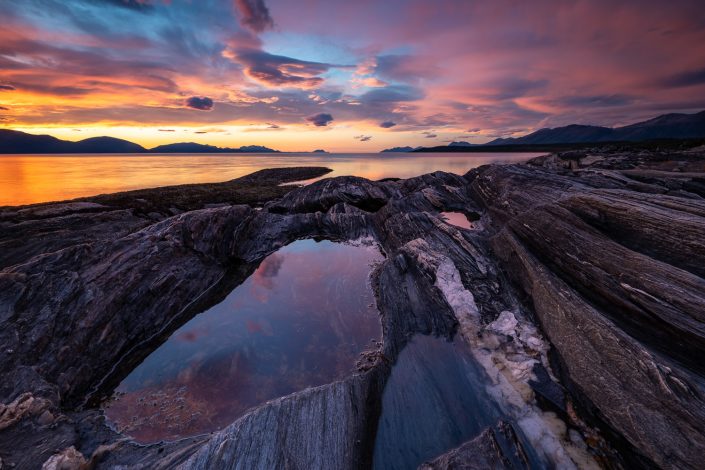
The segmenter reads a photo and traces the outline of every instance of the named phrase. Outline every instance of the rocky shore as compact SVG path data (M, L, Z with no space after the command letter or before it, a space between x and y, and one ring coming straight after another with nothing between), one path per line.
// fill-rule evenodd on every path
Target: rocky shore
M410 370L432 369L419 334L464 344L482 374L501 419L478 435L427 460L422 468L700 468L705 457L705 367L700 359L705 351L705 150L665 151L609 147L546 155L523 164L482 166L462 176L439 172L405 180L371 181L353 176L325 179L303 187L279 185L324 175L326 168L267 170L227 183L143 190L63 202L0 209L0 468L380 468L392 445L384 436L400 435L392 420L380 425L395 386L395 367L410 360ZM178 327L219 301L251 274L265 256L301 237L345 241L363 238L377 242L387 259L372 273L383 336L346 379L267 402L216 433L142 446L111 429L99 408L118 383ZM470 230L451 225L439 214L444 211L461 212L474 222ZM424 380L414 393L421 399L430 395L433 381ZM407 435L410 441L439 433L431 426Z

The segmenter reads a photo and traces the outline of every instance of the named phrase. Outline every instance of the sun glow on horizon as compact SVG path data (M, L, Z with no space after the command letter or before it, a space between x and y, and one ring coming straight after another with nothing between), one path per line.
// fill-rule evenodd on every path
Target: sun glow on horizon
M290 152L322 148L335 152L373 152L396 146L438 146L454 141L482 143L501 137L523 135L540 128L578 123L610 126L643 120L667 112L690 112L704 109L705 84L695 44L705 43L701 4L693 0L675 0L679 7L666 9L656 0L622 4L618 10L609 0L560 4L544 0L519 5L508 0L493 2L394 0L357 6L315 0L304 5L280 0L254 1L117 0L88 2L69 0L62 2L0 2L0 127L50 135L69 140L105 135L125 139L147 147L183 141L223 146L262 145Z

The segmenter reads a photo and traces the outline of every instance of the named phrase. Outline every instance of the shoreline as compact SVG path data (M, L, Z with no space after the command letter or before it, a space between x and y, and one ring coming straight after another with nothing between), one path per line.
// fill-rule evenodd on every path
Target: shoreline
M338 177L301 187L281 187L282 179L325 173L328 168L268 169L226 183L158 188L0 211L0 313L0 339L6 347L0 366L6 383L0 389L0 452L5 463L43 462L60 454L103 469L114 465L197 468L213 467L226 454L233 463L331 467L370 466L374 459L383 397L398 361L420 360L428 354L406 356L411 337L418 334L465 342L495 387L494 399L503 413L502 422L436 458L445 462L465 453L500 463L507 452L528 453L547 465L570 462L585 467L600 462L626 467L641 464L697 467L705 441L701 384L705 373L697 359L705 350L705 340L698 326L705 302L705 156L704 152L607 151L575 151L541 156L522 164L486 165L460 175L438 172L401 180L370 181L359 177ZM217 433L140 447L109 428L95 405L177 327L215 303L250 275L265 256L300 238L336 240L373 239L387 255L372 279L384 334L368 365L343 380L264 403ZM440 217L442 211L460 211L475 222L470 229L455 228ZM503 451L482 445L494 438L506 443ZM29 447L19 444L38 440L46 445ZM335 408L335 422L325 413ZM624 416L623 409L641 410Z

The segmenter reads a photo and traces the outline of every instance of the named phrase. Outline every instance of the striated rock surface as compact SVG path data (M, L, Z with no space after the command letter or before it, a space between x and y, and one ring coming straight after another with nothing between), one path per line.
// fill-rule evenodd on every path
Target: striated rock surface
M323 170L269 170L227 183L143 190L68 202L0 209L0 460L17 468L357 468L438 468L635 467L698 468L705 457L705 369L700 358L705 350L705 175L703 152L646 151L612 148L549 155L521 165L484 166L462 176L439 172L406 180L374 182L355 177L327 179L299 188L277 186ZM347 379L266 402L215 434L140 446L109 428L98 406L128 373L188 319L220 301L269 254L299 238L340 240L372 239L387 257L372 275L384 340L365 353ZM461 212L474 222L471 231L446 223L443 211ZM445 382L459 371L470 374L467 379ZM410 450L400 459L390 458L406 445ZM409 378L416 384L412 391L399 386ZM405 442L399 442L398 426L406 427ZM422 402L428 396L449 408Z
M473 439L430 462L420 465L419 470L443 470L447 469L460 470L480 470L527 469L531 468L528 456L511 425L505 422L500 421L496 426L488 428L479 435Z

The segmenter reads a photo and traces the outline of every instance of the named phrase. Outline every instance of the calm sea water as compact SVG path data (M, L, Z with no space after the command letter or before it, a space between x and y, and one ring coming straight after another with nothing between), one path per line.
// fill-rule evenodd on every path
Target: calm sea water
M334 170L329 176L354 175L374 179L393 177L407 178L439 170L462 174L475 167L494 162L519 162L541 154L533 153L479 153L457 154L435 153L416 154L398 153L370 154L293 154L162 154L146 155L124 154L94 155L0 155L0 205L17 205L68 199L127 190L179 184L227 181L266 168L301 166L324 166Z

